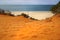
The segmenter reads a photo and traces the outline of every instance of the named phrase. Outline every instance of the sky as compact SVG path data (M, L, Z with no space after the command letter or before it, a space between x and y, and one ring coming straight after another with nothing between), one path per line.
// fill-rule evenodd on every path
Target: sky
M0 5L17 5L15 4L20 5L53 5L57 4L60 0L0 0Z

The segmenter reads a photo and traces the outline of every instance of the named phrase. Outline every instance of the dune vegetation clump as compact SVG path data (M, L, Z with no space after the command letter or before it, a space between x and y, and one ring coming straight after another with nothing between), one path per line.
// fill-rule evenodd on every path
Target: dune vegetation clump
M60 0L58 3L51 8L51 11L54 13L60 13Z

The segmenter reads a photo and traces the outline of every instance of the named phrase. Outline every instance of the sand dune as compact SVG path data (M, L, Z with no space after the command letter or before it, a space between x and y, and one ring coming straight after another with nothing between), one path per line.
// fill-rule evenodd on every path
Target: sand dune
M60 31L59 33L60 29L60 14L57 14L53 16L50 18L46 18L48 19L38 21L29 19L22 16L13 17L13 16L4 15L0 15L0 40L60 40Z

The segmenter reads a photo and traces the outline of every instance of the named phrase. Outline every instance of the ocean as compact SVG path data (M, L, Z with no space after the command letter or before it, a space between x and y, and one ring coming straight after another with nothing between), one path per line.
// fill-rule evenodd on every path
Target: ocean
M0 5L0 9L2 9L12 11L50 11L50 10L53 5Z

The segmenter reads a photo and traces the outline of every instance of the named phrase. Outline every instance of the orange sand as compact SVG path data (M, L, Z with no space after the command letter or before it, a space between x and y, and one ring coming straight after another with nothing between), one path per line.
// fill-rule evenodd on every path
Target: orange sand
M23 17L23 16L14 17L6 15L0 15L0 40L60 40L60 31L59 33L60 29L60 14L57 14L55 15L51 18L48 19L48 17L46 20L36 21L31 20Z

